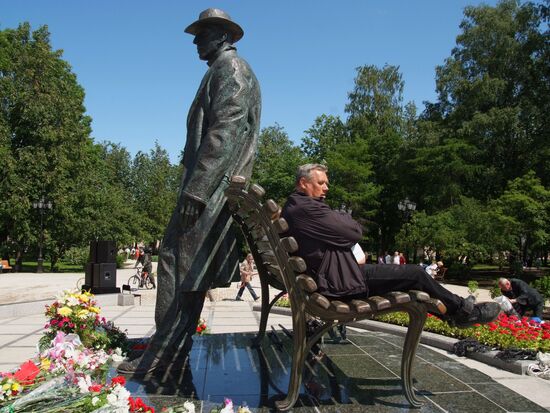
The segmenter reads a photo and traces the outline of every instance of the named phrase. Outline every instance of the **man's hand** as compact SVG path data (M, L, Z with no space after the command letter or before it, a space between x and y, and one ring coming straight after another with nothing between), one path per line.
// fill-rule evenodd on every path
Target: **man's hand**
M184 196L182 204L180 211L181 215L181 228L183 231L187 231L191 229L199 219L205 208L205 204L200 201L194 199L189 197Z

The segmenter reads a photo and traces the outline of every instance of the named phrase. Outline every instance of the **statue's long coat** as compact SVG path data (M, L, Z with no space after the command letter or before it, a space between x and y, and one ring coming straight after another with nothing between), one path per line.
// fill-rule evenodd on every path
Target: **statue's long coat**
M230 177L235 174L250 177L258 139L261 105L259 84L249 65L237 55L233 47L229 46L214 60L203 79L190 109L187 121L187 139L183 156L184 171L177 205L166 230L159 255L158 278L159 287L155 318L158 332L174 323L176 315L182 309L181 293L187 291L205 291L210 288L227 284L238 271L238 252L224 193ZM186 232L182 231L182 204L184 195L205 203L204 211L192 229Z

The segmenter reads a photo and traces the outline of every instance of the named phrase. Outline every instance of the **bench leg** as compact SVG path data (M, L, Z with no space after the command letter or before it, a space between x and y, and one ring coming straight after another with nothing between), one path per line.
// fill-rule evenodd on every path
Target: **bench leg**
M409 315L409 324L405 340L402 357L401 372L402 381L405 395L411 406L417 408L422 406L422 401L416 397L413 387L411 371L420 337L427 317L427 312L424 304L417 302L412 302L406 306L405 310Z
M276 409L279 411L283 411L290 410L294 405L298 397L301 384L305 358L307 354L308 350L306 338L306 330L305 309L303 305L299 308L293 308L292 314L293 322L293 347L292 362L290 374L290 378L287 395L285 399L275 402Z
M261 342L265 335L269 313L272 306L269 300L269 285L266 280L262 277L260 277L261 287L261 313L259 329L257 336L253 339L253 346L258 346Z

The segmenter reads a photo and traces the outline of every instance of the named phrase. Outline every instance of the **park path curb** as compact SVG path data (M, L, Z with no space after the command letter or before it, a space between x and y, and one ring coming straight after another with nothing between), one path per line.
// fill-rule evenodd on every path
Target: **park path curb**
M43 314L46 306L51 305L55 298L56 297L51 297L51 298L40 300L12 303L0 304L0 319L7 318ZM101 307L106 306L116 306L118 294L103 294L95 296L95 299Z
M469 352L465 355L467 357L497 368L520 375L526 374L528 365L534 363L534 360L517 360L508 362L495 357L499 351L490 351L485 353ZM366 330L387 333L404 337L407 331L406 327L386 323L372 320L364 320L347 324L350 326ZM423 344L441 349L452 353L454 344L460 340L429 332L423 331L419 342ZM291 309L282 307L273 307L270 313L291 316ZM261 305L255 305L252 310L261 312Z

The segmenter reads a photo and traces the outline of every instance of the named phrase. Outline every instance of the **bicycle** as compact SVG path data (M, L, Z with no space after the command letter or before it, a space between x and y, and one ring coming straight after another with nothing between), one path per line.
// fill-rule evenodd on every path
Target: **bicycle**
M130 277L128 281L128 285L133 289L137 290L137 289L145 287L147 289L153 289L153 283L151 279L151 274L149 274L144 278L142 271L142 267L136 267L136 274Z
M85 281L85 277L82 277L78 279L76 283L76 289L80 291L82 290L82 286L84 285Z

